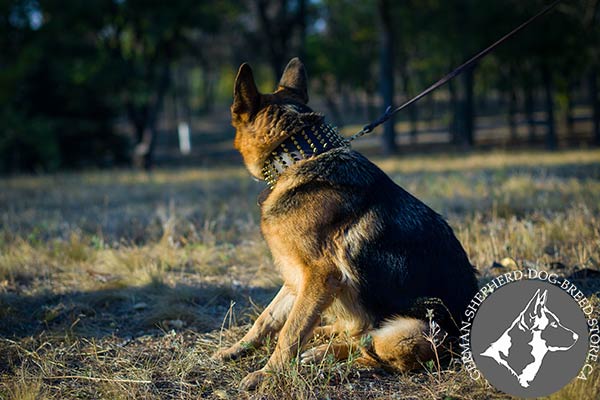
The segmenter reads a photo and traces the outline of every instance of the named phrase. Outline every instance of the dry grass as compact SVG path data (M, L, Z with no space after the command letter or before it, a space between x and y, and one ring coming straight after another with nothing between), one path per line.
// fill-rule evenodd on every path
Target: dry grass
M0 398L14 399L67 398L148 399L237 398L248 396L236 388L245 373L264 364L269 350L264 348L245 360L222 364L208 359L214 350L239 338L248 324L274 294L280 281L259 231L256 196L263 186L251 180L241 167L160 170L150 174L122 171L7 178L0 182ZM484 280L503 271L494 262L510 256L520 264L568 274L582 268L600 269L600 150L555 152L480 153L463 156L414 156L376 161L400 184L448 217ZM418 373L395 375L328 360L320 365L306 366L291 365L287 371L273 377L256 396L261 398L428 399L472 399L507 398L483 382L472 382L458 362ZM556 400L595 398L600 397L600 373L596 372L588 381L575 381L550 398ZM584 285L589 295L598 294L598 284Z

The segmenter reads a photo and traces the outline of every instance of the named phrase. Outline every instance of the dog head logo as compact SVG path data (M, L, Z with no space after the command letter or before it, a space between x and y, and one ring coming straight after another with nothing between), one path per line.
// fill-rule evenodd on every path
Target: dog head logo
M562 388L579 374L585 360L590 341L586 318L577 301L569 294L558 286L543 281L531 279L519 281L507 284L497 289L481 303L474 318L470 335L470 342L473 358L477 368L488 381L497 388L509 394L522 397L536 397L548 395Z
M480 355L492 358L499 364L506 368L515 376L522 387L529 387L530 382L534 380L543 363L544 359L549 352L566 351L572 348L578 340L578 334L563 325L555 313L547 308L548 291L538 289L526 306L503 334ZM514 367L511 363L510 353L522 347L523 343L517 341L523 341L530 346L530 353L533 360L521 369Z

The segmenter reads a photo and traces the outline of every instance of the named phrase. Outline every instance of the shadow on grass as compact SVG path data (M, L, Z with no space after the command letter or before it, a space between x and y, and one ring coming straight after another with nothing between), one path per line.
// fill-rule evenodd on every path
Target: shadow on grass
M0 336L11 338L20 338L42 334L60 334L69 333L79 337L100 338L107 336L129 338L183 328L202 333L251 322L257 314L275 295L278 288L262 288L203 283L195 285L177 284L173 286L162 283L151 283L145 286L133 287L125 286L85 292L72 291L60 294L47 293L32 296L12 293L0 293ZM600 291L600 272L586 268L567 275L566 278L576 284L586 296L598 295Z
M150 334L155 334L171 330L189 329L198 333L203 333L249 322L258 305L266 305L275 294L278 288L254 288L207 284L191 285L179 284L172 286L160 283L153 283L140 287L118 287L86 292L73 291L60 294L47 293L32 296L12 293L0 293L0 336L8 338L20 338L42 334L71 334L78 337L99 338L110 336L128 339Z

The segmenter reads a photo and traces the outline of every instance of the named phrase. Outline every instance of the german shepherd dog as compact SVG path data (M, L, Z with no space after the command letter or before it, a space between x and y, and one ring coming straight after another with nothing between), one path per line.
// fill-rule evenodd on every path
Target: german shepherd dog
M283 286L246 335L230 348L218 351L214 357L218 359L234 359L260 345L267 338L278 336L274 352L263 368L247 375L241 382L241 388L254 389L269 371L282 370L302 349L315 334L346 338L306 350L301 356L301 361L317 360L329 353L340 359L348 356L356 344L361 343L359 362L403 371L417 368L433 356L432 346L424 337L429 328L423 307L424 299L438 299L444 311L439 312L440 325L448 332L456 332L460 316L477 289L475 271L449 225L434 211L397 185L376 166L359 153L350 149L347 141L308 107L307 78L304 65L295 57L288 64L275 92L271 94L259 94L250 66L244 62L239 69L234 86L234 99L231 108L232 124L236 130L234 145L241 152L246 167L254 177L267 181L270 187L259 197L261 212L261 229L284 280Z

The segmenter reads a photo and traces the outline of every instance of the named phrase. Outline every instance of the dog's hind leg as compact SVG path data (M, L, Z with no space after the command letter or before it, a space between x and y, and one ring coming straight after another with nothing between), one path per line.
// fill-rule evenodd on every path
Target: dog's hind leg
M327 355L332 355L335 360L344 360L349 358L351 354L356 353L360 354L359 350L360 348L360 342L359 338L349 337L339 337L331 339L329 342L308 349L301 354L301 363L305 364L322 362Z
M263 342L265 338L272 336L280 330L284 324L294 303L295 295L284 285L273 300L257 319L252 327L242 339L229 348L217 351L212 358L224 360L237 358L255 348Z
M407 371L421 367L423 363L433 358L434 354L432 344L425 339L428 332L428 326L424 321L408 317L397 317L384 323L380 328L370 331L367 336L338 337L330 342L306 350L301 357L301 363L320 363L327 355L333 355L335 360L345 360L358 351L360 355L355 361L359 364L374 367L378 366L398 371Z

